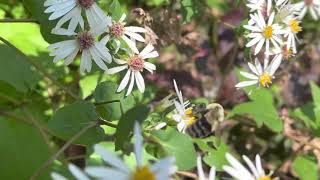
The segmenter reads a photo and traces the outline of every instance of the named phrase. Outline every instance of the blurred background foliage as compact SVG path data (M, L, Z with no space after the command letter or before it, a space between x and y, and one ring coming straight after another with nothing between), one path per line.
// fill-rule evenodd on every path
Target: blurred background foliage
M146 142L145 149L145 162L168 154L176 157L179 170L194 172L196 152L200 150L204 153L204 161L208 166L215 165L220 172L226 161L224 157L225 152L230 152L249 155L252 159L257 152L263 156L265 168L273 171L282 179L319 180L320 144L320 90L318 86L320 79L320 22L312 21L310 17L303 21L304 32L299 37L303 40L299 46L300 51L296 57L282 64L275 84L269 89L257 89L235 90L234 85L240 80L239 69L245 67L245 60L250 60L250 51L244 48L243 28L240 26L245 23L248 13L243 0L115 0L99 1L100 6L115 18L119 18L122 13L129 13L129 24L139 24L152 29L156 33L149 36L150 40L157 42L157 48L160 52L160 58L153 60L157 65L157 73L146 76L148 86L144 95L136 91L126 98L123 93L115 93L119 77L106 75L96 68L89 74L83 75L79 73L79 60L67 67L62 63L54 64L48 54L47 46L51 43L59 41L64 38L49 33L56 22L48 22L48 15L44 14L43 0L0 0L0 40L5 43L0 44L0 137L1 170L0 179L48 179L51 171L67 173L65 168L68 161L82 167L86 164L98 164L103 162L92 153L92 144L100 142L109 149L124 157L128 163L133 163L132 146L130 139L134 121L138 120L144 124ZM195 103L219 102L226 108L226 119L221 125L214 136L204 139L193 139L169 127L164 130L155 131L151 128L156 122L169 121L157 103L173 91L172 78L177 80L185 96ZM175 178L187 178L178 173Z

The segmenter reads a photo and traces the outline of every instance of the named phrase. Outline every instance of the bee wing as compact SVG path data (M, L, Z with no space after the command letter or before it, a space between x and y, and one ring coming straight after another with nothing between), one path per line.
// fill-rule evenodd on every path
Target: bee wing
M224 109L220 104L216 103L212 103L212 104L207 105L208 112L207 114L207 118L209 122L213 124L218 121L218 122L222 122L224 119Z

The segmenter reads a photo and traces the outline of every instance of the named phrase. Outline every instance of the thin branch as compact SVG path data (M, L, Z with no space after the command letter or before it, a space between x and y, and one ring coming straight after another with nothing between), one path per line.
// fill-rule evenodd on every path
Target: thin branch
M25 19L0 19L0 23L35 23L39 24L39 21L35 20L36 19L27 18Z
M75 99L79 99L80 98L71 91L67 88L66 88L61 84L50 74L41 66L37 64L27 56L20 50L17 48L12 44L8 41L2 37L0 35L0 40L8 46L16 50L20 55L25 57L28 62L33 66L41 73L46 77L53 83L63 90L68 94Z
M233 25L229 23L225 22L220 19L218 19L218 22L222 23L224 26L234 30L235 28L236 30L236 26Z
M117 125L107 121L108 120L102 119L104 118L99 118L99 124L104 125L106 125L113 128L117 128Z
M33 123L25 119L20 117L13 113L5 111L0 109L0 115L10 118L23 122L30 125L33 125Z
M198 179L198 176L195 174L190 172L182 171L178 171L175 173L181 176L190 177L188 178Z
M97 125L97 123L90 123L90 124L82 129L76 134L67 141L59 150L56 154L55 154L49 159L34 173L30 179L33 180L37 179L37 178L42 172L44 170L53 163L53 161L57 159L70 145L82 135L88 130L93 127Z
M100 102L96 102L93 104L97 106L100 105L109 104L117 102L121 103L120 102L120 100L114 100L110 101L106 101Z

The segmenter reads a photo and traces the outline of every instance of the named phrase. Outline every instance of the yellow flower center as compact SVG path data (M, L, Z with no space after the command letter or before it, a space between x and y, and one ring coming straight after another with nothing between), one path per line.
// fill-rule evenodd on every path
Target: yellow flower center
M257 179L259 180L272 180L271 177L267 176L262 176Z
M133 174L131 180L156 180L155 175L154 173L150 171L150 169L146 166L142 166L144 167L137 167L136 171Z
M189 126L195 123L197 119L195 116L194 116L192 107L188 108L187 108L185 112L185 117L187 126Z
M272 26L266 26L264 30L263 31L263 35L266 39L270 39L271 38L273 34L273 30Z
M265 87L268 87L270 83L271 85L272 83L272 77L267 73L262 74L259 78L260 84Z
M294 33L298 33L298 32L302 31L302 27L298 24L301 23L295 19L292 19L291 21L290 19L289 26L290 27L292 32Z

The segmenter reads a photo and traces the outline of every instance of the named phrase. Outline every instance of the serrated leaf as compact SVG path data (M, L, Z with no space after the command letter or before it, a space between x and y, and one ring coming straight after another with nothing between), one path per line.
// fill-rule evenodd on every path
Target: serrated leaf
M143 105L138 105L136 106L125 113L121 118L118 124L117 129L115 134L116 140L115 139L116 150L122 149L124 146L124 144L130 142L130 135L133 131L133 127L135 122L142 122L146 119L147 119L149 112L149 108Z
M9 84L16 88L16 90L17 90L24 93L33 88L38 81L40 80L40 76L39 74L32 70L32 66L28 63L27 58L17 53L17 51L5 45L0 45L0 52L1 56L0 67L0 80L4 81Z
M180 133L176 130L172 128L168 127L167 126L166 130L153 131L151 134L161 145L167 154L170 155L174 156L176 159L176 165L178 166L179 170L189 170L196 166L196 152L194 147L193 142L190 136Z
M292 169L296 172L301 180L317 180L319 179L317 163L309 157L305 156L298 156L294 161L292 165Z
M229 152L229 148L224 142L220 142L218 146L214 149L212 148L204 158L204 162L210 166L212 166L216 167L217 171L221 171L223 170L222 167L227 164L228 164L228 162L225 156L226 153Z
M259 89L254 92L250 97L252 101L248 102L242 103L234 107L232 111L232 114L238 114L242 115L246 114L250 116L254 119L257 124L258 127L261 127L263 123L264 124L272 130L276 132L278 132L282 131L283 127L283 123L279 117L277 110L274 105L273 103L273 99L271 94L268 90L264 89Z
M85 127L92 123L96 123L98 116L95 110L94 105L88 102L83 101L79 101L72 104L64 106L58 110L48 122L48 126L54 135L58 137L67 141L69 139ZM87 130L82 136L75 141L77 143L87 145L91 145L100 141L103 139L104 135L103 129L98 126Z

